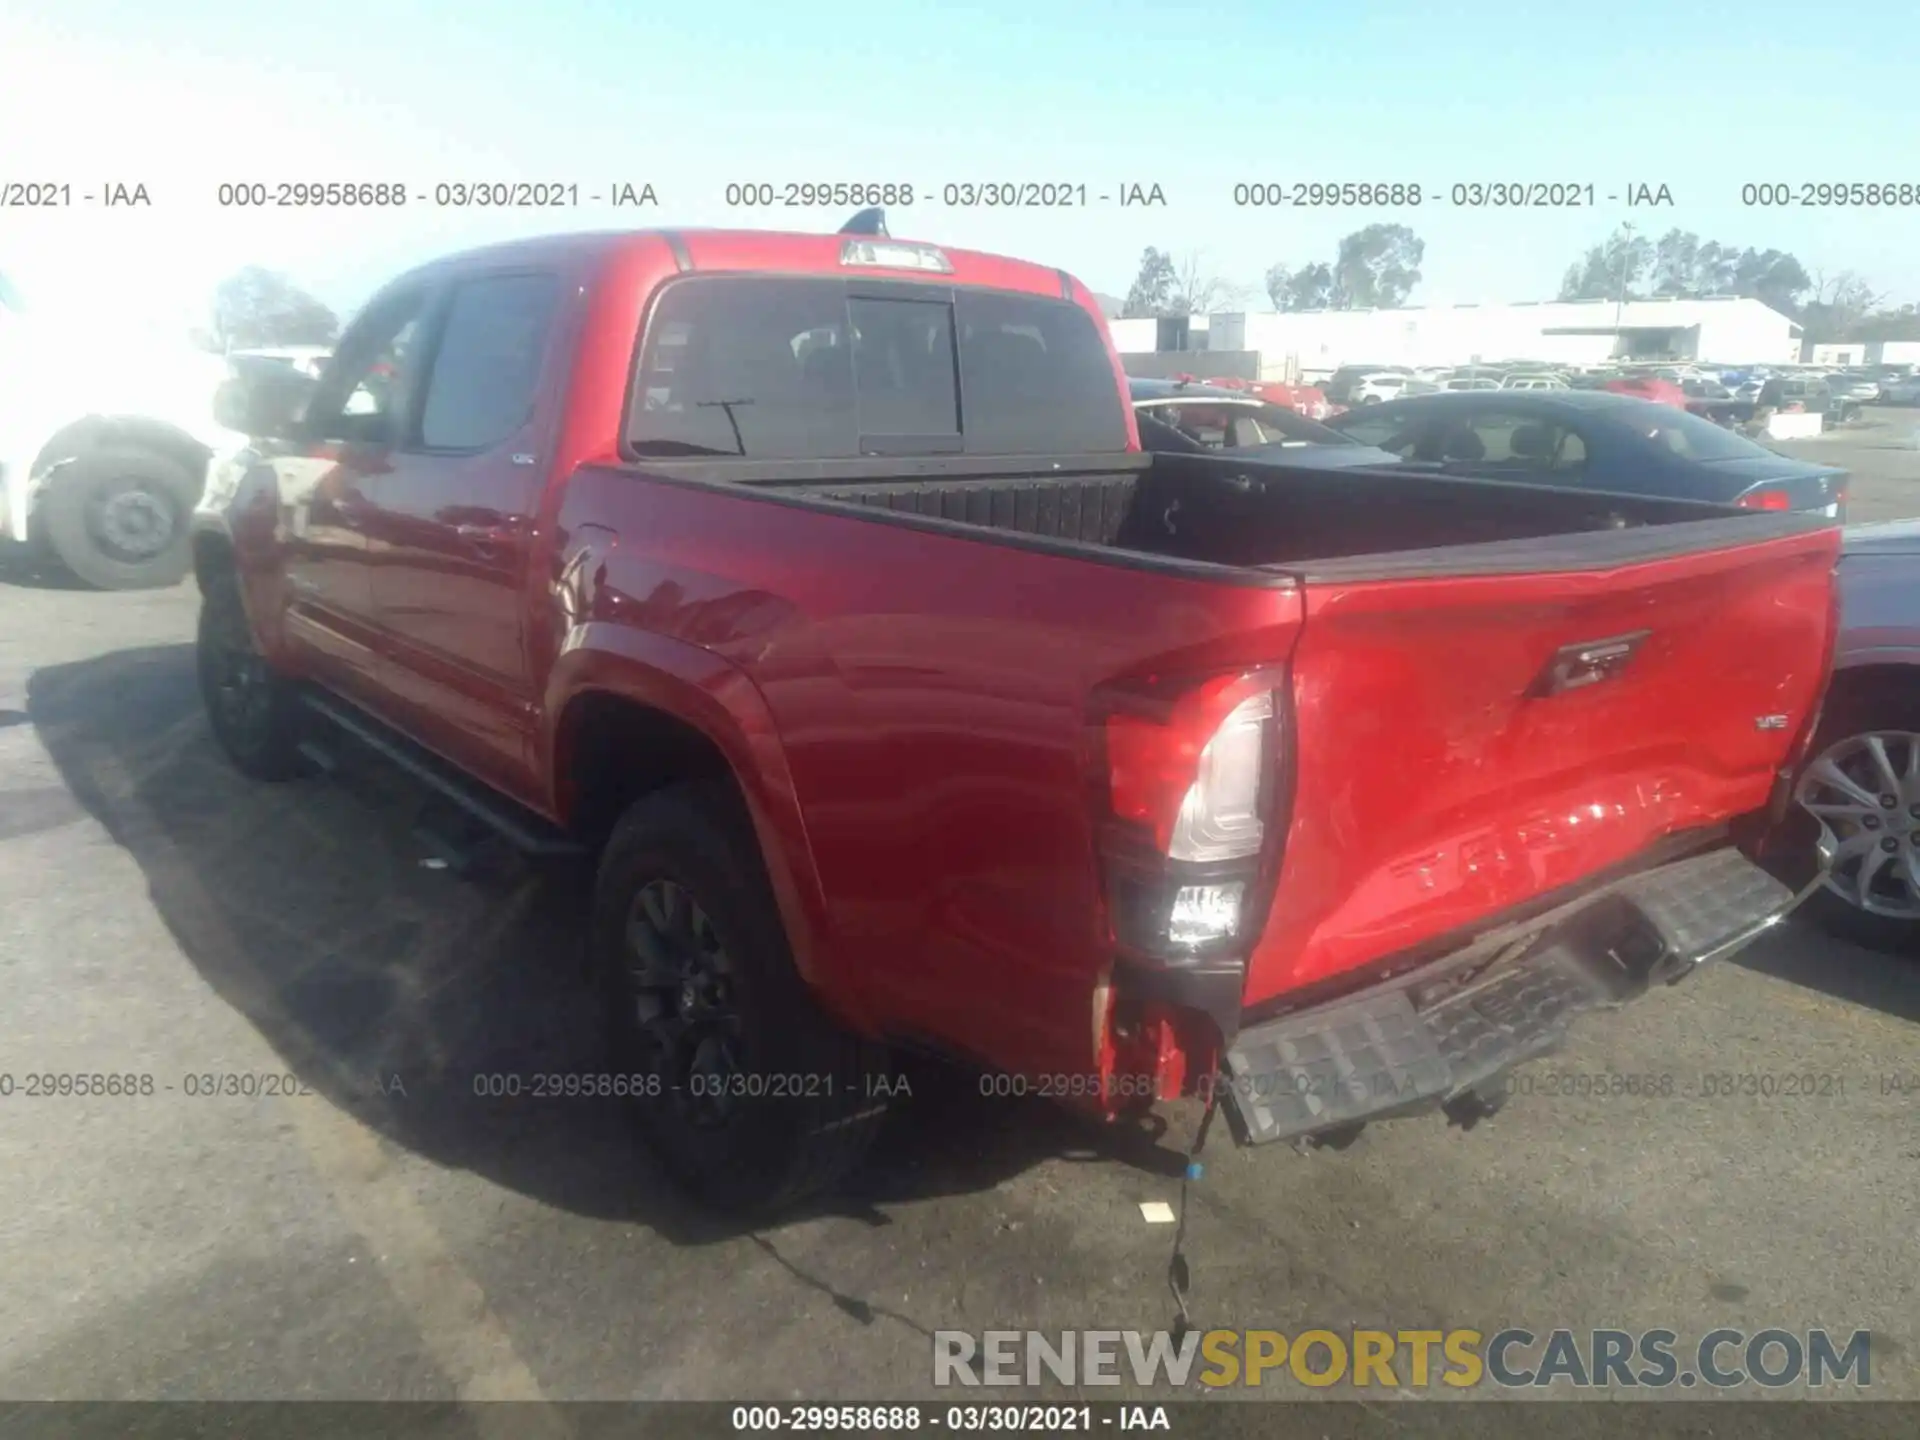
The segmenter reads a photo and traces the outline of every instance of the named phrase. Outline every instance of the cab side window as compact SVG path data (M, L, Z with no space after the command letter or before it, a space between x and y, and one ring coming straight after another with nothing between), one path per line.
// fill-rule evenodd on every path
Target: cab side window
M535 395L560 294L559 278L545 273L481 277L460 283L454 288L427 381L421 409L418 440L423 449L475 453L506 441L532 418Z

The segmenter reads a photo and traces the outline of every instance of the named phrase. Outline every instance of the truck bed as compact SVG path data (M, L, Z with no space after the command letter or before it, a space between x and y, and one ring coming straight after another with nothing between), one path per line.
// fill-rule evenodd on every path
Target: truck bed
M902 479L897 460L874 478L753 477L746 482L774 498L884 510L891 517L1213 566L1294 571L1309 579L1580 569L1635 561L1812 528L1825 522L1703 503L1385 469L1322 470L1219 456L1160 453L1089 464L1085 457L1042 471L1022 467L994 475L952 471Z

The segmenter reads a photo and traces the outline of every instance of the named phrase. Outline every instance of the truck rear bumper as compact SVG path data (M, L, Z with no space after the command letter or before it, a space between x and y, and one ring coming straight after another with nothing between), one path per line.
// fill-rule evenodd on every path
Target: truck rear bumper
M1226 1055L1221 1083L1230 1121L1243 1144L1333 1137L1364 1122L1443 1108L1466 1124L1499 1105L1505 1071L1559 1047L1572 1024L1588 1011L1615 1008L1659 985L1676 983L1706 963L1732 954L1777 925L1817 888L1823 875L1797 893L1729 846L1645 871L1546 916L1517 934L1494 935L1451 956L1360 993L1242 1029Z

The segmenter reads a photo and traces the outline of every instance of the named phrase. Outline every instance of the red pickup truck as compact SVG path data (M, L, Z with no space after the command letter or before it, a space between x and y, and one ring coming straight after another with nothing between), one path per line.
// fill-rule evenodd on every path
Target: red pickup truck
M1119 363L1089 289L1055 268L873 235L684 231L561 236L432 262L385 287L351 325L319 382L297 401L243 381L222 399L225 423L261 439L214 470L195 522L201 684L216 739L247 775L283 779L369 745L531 852L598 856L588 940L609 993L611 1082L670 1171L711 1203L763 1210L829 1183L857 1159L885 1103L890 1058L911 1047L961 1058L1106 1117L1185 1094L1219 1102L1242 1142L1336 1140L1372 1118L1435 1108L1466 1124L1497 1104L1508 1069L1555 1046L1575 1016L1621 1003L1749 941L1805 896L1746 858L1788 803L1784 777L1809 737L1832 661L1837 527L1816 517L1381 470L1326 471L1139 449Z

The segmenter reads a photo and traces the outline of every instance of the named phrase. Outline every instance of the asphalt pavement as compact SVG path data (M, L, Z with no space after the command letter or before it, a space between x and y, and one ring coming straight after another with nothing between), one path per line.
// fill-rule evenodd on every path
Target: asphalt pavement
M1192 1110L1175 1108L1165 1134L1100 1131L1035 1102L984 1099L969 1079L926 1072L848 1196L817 1214L746 1232L694 1211L661 1183L603 1102L476 1097L474 1076L601 1070L598 1018L578 961L577 894L563 881L505 867L476 878L438 869L410 831L404 789L378 780L249 785L217 756L200 714L191 661L194 591L118 595L0 580L0 1078L0 1398L817 1398L933 1396L930 1335L938 1329L1154 1329L1169 1325L1168 1228L1143 1222L1141 1201L1173 1201ZM1872 1329L1874 1397L1920 1399L1920 964L1851 948L1795 926L1744 957L1580 1030L1571 1051L1535 1067L1513 1104L1469 1133L1428 1118L1378 1125L1345 1153L1211 1148L1189 1221L1196 1321L1206 1327L1447 1329ZM1856 518L1920 514L1920 452L1894 417L1792 450L1851 458ZM130 1076L130 1096L28 1097L33 1075ZM1669 1076L1668 1092L1612 1095L1556 1076ZM1912 1433L1911 1412L1876 1408L1878 1434Z
M1865 406L1858 422L1837 428L1815 439L1772 443L1772 448L1801 459L1844 466L1854 477L1849 503L1849 521L1860 523L1920 516L1920 408Z

